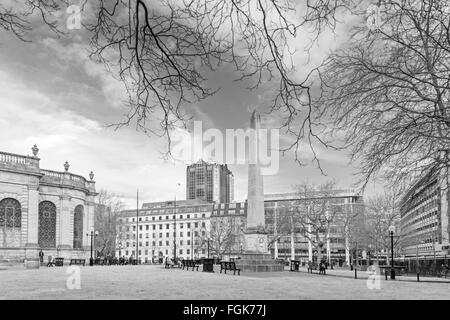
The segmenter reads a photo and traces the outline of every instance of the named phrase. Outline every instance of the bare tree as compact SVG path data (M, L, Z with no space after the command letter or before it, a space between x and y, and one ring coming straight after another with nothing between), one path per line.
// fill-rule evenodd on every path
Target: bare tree
M335 218L339 211L337 209L332 203L331 198L335 190L335 181L329 181L318 186L308 183L303 183L297 186L298 194L302 199L296 209L293 216L293 222L292 226L295 230L296 225L300 226L302 233L312 244L313 250L317 251L317 264L322 260L322 250L328 239L330 229L334 222Z
M121 199L116 195L105 190L101 190L99 193L97 202L95 208L94 221L95 230L99 232L98 236L95 240L95 246L100 256L109 255L114 255L115 251L116 240L122 236L122 225L117 219L120 213L124 209L124 205Z
M382 194L379 194L367 200L365 213L366 219L368 244L371 244L377 254L379 250L391 248L390 247L389 227L392 225L398 228L400 220L399 201L399 195L391 191L387 191ZM400 237L396 237L395 244L401 244Z
M450 105L450 35L449 31L450 7L447 1L429 0L393 0L380 2L381 23L378 29L368 33L364 25L355 27L353 39L328 59L323 74L323 95L317 101L323 111L322 116L328 116L335 120L335 133L344 134L346 143L352 149L352 159L360 166L361 182L364 187L369 180L379 174L393 185L401 185L427 173L433 168L449 169L450 123L449 111Z
M241 231L242 227L238 220L237 222L233 216L224 216L222 217L214 217L211 221L209 230L205 230L205 234L199 237L198 243L201 249L206 249L209 241L210 253L219 257L220 258L227 254L231 254L237 251L240 244L242 232Z

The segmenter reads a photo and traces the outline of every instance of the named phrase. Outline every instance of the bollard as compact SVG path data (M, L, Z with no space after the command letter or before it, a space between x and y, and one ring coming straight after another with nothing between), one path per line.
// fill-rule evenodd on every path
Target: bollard
M417 282L420 282L419 275L419 273L417 273Z
M385 280L388 280L388 273L386 268L385 271Z
M355 267L354 271L355 269L355 279L357 279L357 269Z

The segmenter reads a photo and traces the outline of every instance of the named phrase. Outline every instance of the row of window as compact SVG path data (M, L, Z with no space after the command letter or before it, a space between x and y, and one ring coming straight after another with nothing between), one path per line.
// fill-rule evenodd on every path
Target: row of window
M150 252L149 250L143 250L145 251L139 250L139 256L142 256L142 252L144 252L144 256L148 256ZM129 256L130 252L134 257L135 253L135 250L125 250L125 255L128 256ZM183 249L179 249L178 253L181 255L185 254ZM191 250L190 249L186 249L186 253L187 255L191 254ZM194 253L197 254L199 253L199 250L195 249L194 248ZM151 253L152 256L155 256L155 250L152 250ZM203 249L201 251L202 254L205 254L207 250ZM166 255L168 255L170 250L166 249L165 252ZM162 255L162 251L159 251L160 255Z
M133 222L137 222L135 217L131 217L129 218L119 218L119 223ZM178 217L173 216L171 217L167 215L166 214L165 219L166 220L177 219L182 220L184 216L183 215L179 215ZM151 216L151 221L159 221L163 220L163 216L157 216L159 217ZM146 218L145 216L143 221L143 217L139 217L139 222L144 221L150 221L148 215ZM192 215L188 214L187 213L186 218L186 219L190 219ZM201 216L202 218L206 218L206 214L204 212ZM198 214L194 214L194 219L198 218ZM170 212L165 212L170 214L173 213L171 209L170 208ZM180 209L177 209L177 213L181 212ZM208 210L200 210L203 211L210 211Z
M140 242L139 241L139 246L142 247L143 245L143 243L145 244L145 247L149 247L150 242L148 241L145 242ZM126 242L126 246L124 247L131 247L129 246L135 247L136 245L136 243L135 242L129 243L131 242ZM173 243L173 241L166 240L165 243L166 246L171 246ZM192 243L197 246L198 245L200 244L200 241L198 240L194 240ZM178 243L181 246L185 245L185 243L183 240L179 240ZM191 241L187 239L186 244L187 246L191 245ZM159 241L158 244L159 247L163 246L163 241ZM152 247L156 247L156 241L152 241Z
M136 232L136 226L120 226L118 231L125 231L129 232L131 229ZM143 231L143 227L145 227L145 230L150 230L150 225L145 225L145 226L140 225L139 228L140 231ZM167 223L165 229L171 229L172 226L173 228L173 223ZM184 229L184 225L183 223L179 223L176 227L180 229ZM194 228L198 228L200 223L196 222L194 223L193 224ZM206 222L202 222L201 225L202 229L206 227ZM163 230L163 224L159 224L158 226L159 230ZM187 229L191 228L191 223L186 223ZM156 230L157 229L157 225L152 225L152 230Z
M126 234L125 238L128 239L133 238L131 239L136 239L136 235L135 234L129 235L131 234ZM167 238L173 235L173 233L171 232L166 232L166 236ZM202 229L201 233L202 237L206 235L206 231ZM199 231L194 231L192 234L195 236L197 236L199 235ZM186 237L191 237L191 233L189 230L186 234ZM157 238L157 233L152 233L152 238ZM183 232L179 232L179 236L182 237L184 237L184 233ZM148 239L149 237L149 233L145 233L145 238ZM143 237L143 233L139 234L139 239L142 239ZM159 238L163 238L163 233L159 233ZM123 238L123 234L119 234L119 239L121 239Z

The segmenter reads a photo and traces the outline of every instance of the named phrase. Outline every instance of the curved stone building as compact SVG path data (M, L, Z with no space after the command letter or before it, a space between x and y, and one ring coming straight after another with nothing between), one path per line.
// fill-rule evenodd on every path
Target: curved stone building
M75 258L89 258L90 252L90 240L88 234L94 225L94 202L96 194L94 176L91 171L90 181L81 176L69 172L70 167L67 161L64 165L65 171L61 172L41 169L39 165L40 160L37 156L39 150L36 145L32 148L33 156L27 156L8 153L0 151L0 260L15 261L24 261L27 267L37 267L38 252L43 249L45 262L48 256L61 257L66 259Z

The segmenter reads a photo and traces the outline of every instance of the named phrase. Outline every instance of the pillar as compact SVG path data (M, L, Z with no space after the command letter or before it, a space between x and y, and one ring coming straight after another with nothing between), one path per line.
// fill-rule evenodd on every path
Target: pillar
M26 268L39 268L40 265L39 260L38 228L39 206L39 193L37 184L33 184L28 187L28 200L27 237L27 241L25 245L25 256L24 263Z

